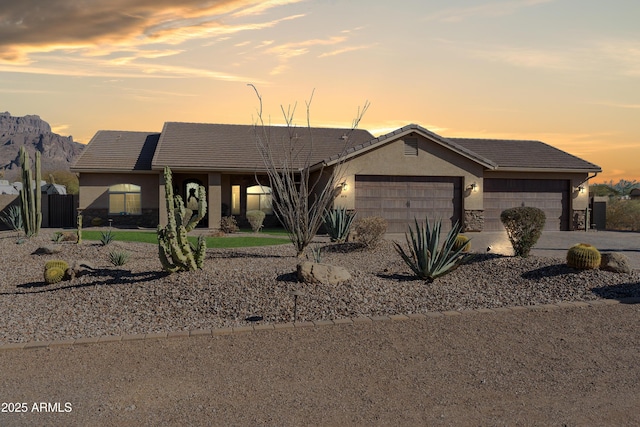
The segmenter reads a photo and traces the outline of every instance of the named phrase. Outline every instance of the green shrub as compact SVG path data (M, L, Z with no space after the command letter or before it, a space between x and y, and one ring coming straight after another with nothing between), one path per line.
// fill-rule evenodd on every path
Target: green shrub
M109 260L112 265L117 266L121 266L125 265L128 261L130 257L130 253L126 251L114 251L116 250L109 252Z
M367 217L358 220L354 225L355 241L362 244L366 247L372 247L378 244L382 240L387 229L387 222L384 218L378 217Z
M222 217L220 223L220 230L224 233L229 234L237 232L239 229L236 220L234 216L225 216L227 217Z
M573 268L582 269L595 269L599 268L601 261L601 254L594 246L584 243L576 244L568 250L566 258L568 266Z
M107 232L101 232L101 236L100 241L103 247L111 243L115 238L115 234L110 230L105 231Z
M417 277L431 282L436 278L449 272L456 267L465 258L461 255L465 250L468 239L455 250L456 240L461 228L457 222L448 233L440 247L441 221L436 221L432 226L426 218L424 225L415 220L415 230L409 226L409 234L404 233L409 250L407 254L399 243L394 242L395 249Z
M265 217L266 216L264 212L259 210L250 210L246 212L246 217L250 224L253 231L258 232L262 228Z
M531 250L534 247L541 235L546 221L546 216L542 210L534 207L515 207L502 212L500 218L506 230L516 256L524 257L528 257Z
M337 242L341 243L346 241L349 235L351 226L356 216L356 212L347 210L344 206L336 209L326 210L323 217L323 222L332 242Z
M98 227L102 225L103 223L103 219L99 217L93 217L91 220L91 225L94 226Z

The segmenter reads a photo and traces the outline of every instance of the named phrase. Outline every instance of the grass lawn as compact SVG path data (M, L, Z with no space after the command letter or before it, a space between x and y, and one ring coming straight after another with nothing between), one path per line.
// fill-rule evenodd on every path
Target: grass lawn
M288 238L245 236L234 236L230 237L207 237L207 248L227 248L250 247L276 245L290 243ZM156 232L147 231L113 230L114 241L127 241L157 244L157 237ZM92 240L99 241L102 235L102 231L83 230L82 235L83 240ZM189 240L193 243L197 242L197 236L189 236Z

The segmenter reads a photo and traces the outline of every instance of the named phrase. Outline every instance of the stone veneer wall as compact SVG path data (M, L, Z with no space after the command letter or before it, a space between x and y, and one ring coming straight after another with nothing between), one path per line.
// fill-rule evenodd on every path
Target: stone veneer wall
M480 210L465 210L464 215L464 222L463 231L468 232L478 232L483 231L484 225L484 211Z
M98 217L102 218L102 226L106 226L109 225L108 219L112 219L112 226L132 227L155 228L157 227L159 219L159 209L143 209L141 215L109 215L107 209L86 209L81 212L83 219L83 227L91 227L91 222L94 217Z
M572 222L572 230L585 230L586 218L585 210L575 210L573 211Z

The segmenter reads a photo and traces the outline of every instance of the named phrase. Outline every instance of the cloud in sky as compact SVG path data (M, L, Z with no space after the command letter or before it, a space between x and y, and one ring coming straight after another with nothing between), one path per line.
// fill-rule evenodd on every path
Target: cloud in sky
M521 9L555 1L556 0L519 0L517 1L495 2L473 6L452 8L447 9L428 15L425 19L429 21L454 22L461 22L475 17L498 16L503 16L510 15Z
M0 11L0 61L16 64L29 64L33 53L63 50L82 50L111 45L116 49L124 49L152 43L163 43L178 44L190 39L263 28L274 25L283 19L295 19L290 17L270 22L246 23L235 25L224 24L225 19L241 16L255 16L275 7L299 2L304 0L272 0L265 2L258 0L183 0L179 2L172 0L95 0L89 3L72 0L22 0L5 4Z

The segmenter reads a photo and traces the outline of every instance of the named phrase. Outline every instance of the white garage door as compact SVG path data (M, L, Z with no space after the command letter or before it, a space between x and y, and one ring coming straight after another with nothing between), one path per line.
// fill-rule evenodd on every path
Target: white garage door
M359 218L375 216L379 216L388 220L388 233L403 233L408 231L408 225L413 223L414 217L423 222L426 216L431 221L441 218L444 230L449 230L456 221L460 221L461 215L461 179L454 177L419 177L356 175L355 197L357 214Z
M521 206L537 207L545 212L546 218L545 230L557 231L569 229L570 209L569 196L570 184L568 180L506 179L484 179L484 231L499 231L504 229L500 219L500 213L506 209Z

